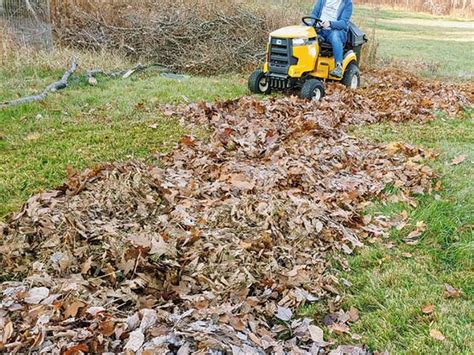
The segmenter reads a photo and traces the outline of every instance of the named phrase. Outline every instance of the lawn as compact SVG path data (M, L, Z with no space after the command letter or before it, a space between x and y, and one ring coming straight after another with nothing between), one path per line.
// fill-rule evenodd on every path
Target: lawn
M375 141L386 142L403 141L433 149L441 154L432 166L440 173L441 189L433 196L419 196L417 208L398 203L382 205L376 202L367 210L368 214L393 216L407 210L411 223L402 231L393 231L390 241L378 241L350 259L351 273L340 272L340 276L353 284L346 292L345 307L357 307L361 317L352 328L371 349L396 353L473 353L474 239L474 191L471 180L474 175L474 122L471 111L462 119L448 119L441 113L436 121L426 124L380 124L355 129L354 133ZM101 162L134 159L152 160L154 153L171 149L184 130L176 121L156 115L156 106L165 103L181 103L239 97L247 93L244 77L237 75L220 76L212 78L190 77L180 81L161 77L157 72L151 71L125 80L100 78L97 86L90 86L82 80L74 81L68 90L53 94L44 102L0 111L0 219L17 210L30 194L62 184L69 168L81 169ZM472 22L385 10L380 10L377 28L381 58L407 61L409 68L420 68L418 72L452 79L465 79L474 72L472 61L474 30ZM61 68L68 64L64 57L53 62L37 60L28 61L22 65L9 63L0 68L0 101L34 92L61 75ZM428 226L417 246L406 245L402 240L421 220ZM462 291L461 298L446 298L443 291L446 283ZM303 310L320 322L325 305ZM371 10L359 7L355 17L370 22ZM440 331L447 339L440 341L429 336L432 329ZM330 335L340 343L357 342L347 337ZM463 163L454 166L449 162L461 155L467 156ZM432 313L424 315L422 308L429 304L435 305ZM84 59L83 69L92 67L88 59ZM130 64L114 61L115 66Z
M472 61L474 54L474 22L462 19L424 14L409 13L401 11L385 9L376 10L362 6L355 9L355 22L361 25L372 38L375 28L375 38L379 43L378 57L386 62L395 61L424 76L434 76L444 79L471 80L474 76L474 68Z
M441 154L433 166L441 175L441 191L433 196L419 197L417 209L398 203L372 206L368 214L394 216L406 210L409 214L411 225L400 231L395 230L391 235L390 243L377 243L352 259L350 263L353 272L343 275L353 286L346 301L347 307L353 306L362 311L361 320L352 331L363 335L363 339L374 349L385 349L395 353L472 353L474 349L473 335L474 267L474 190L471 185L474 174L474 121L471 117L464 120L446 120L441 118L434 122L424 125L411 124L397 125L382 124L358 129L355 133L377 141L388 142L403 141L433 149ZM428 225L419 245L411 246L402 241L420 220ZM463 296L457 299L445 298L445 283L463 291ZM435 340L429 334L432 329L439 330L447 338L443 341ZM465 162L457 166L450 165L453 159L462 155L466 156ZM433 314L424 314L421 308L432 303L435 307ZM392 248L391 243L395 243L396 247Z
M8 109L0 111L0 218L17 209L34 192L60 185L66 176L66 168L81 169L101 162L131 159L151 159L154 153L169 150L184 131L176 121L157 116L156 106L165 103L179 103L240 97L247 91L240 78L234 75L214 78L187 78L181 81L162 77L156 72L151 71L125 80L116 80L100 78L97 86L89 86L84 80L73 83L68 90L51 95L45 102ZM50 70L47 64L43 67L28 67L15 72L8 68L0 69L0 101L34 92L61 75L60 70Z

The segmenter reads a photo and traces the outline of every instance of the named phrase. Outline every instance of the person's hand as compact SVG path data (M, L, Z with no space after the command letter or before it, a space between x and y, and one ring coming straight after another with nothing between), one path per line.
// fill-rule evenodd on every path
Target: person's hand
M325 29L329 29L330 27L331 26L329 21L325 21L322 23L322 27Z

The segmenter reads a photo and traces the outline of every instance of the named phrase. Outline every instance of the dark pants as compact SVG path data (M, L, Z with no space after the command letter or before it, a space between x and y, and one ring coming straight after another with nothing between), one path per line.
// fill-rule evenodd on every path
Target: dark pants
M319 32L319 36L323 37L325 41L331 44L333 49L336 64L342 64L343 60L344 51L344 47L347 40L347 32L339 30L324 29Z

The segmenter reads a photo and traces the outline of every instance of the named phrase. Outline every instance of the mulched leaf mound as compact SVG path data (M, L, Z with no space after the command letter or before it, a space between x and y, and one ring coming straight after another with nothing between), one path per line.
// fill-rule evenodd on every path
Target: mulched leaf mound
M374 144L348 134L348 125L386 121L431 120L433 110L444 110L454 117L469 103L468 94L454 86L416 79L404 72L368 72L366 88L351 92L339 86L330 86L328 97L321 103L304 102L294 97L272 98L261 101L251 96L232 101L161 107L163 114L179 118L187 127L207 130L210 137L204 141L185 135L174 151L159 157L159 164L151 166L138 162L108 164L71 175L63 187L31 197L20 212L0 226L0 352L79 353L94 352L168 353L172 354L207 353L261 354L268 353L316 354L329 352L335 348L332 333L350 333L350 324L358 319L357 309L339 310L341 281L331 271L331 262L338 262L342 268L348 268L344 257L371 240L387 238L389 229L401 221L381 216L371 218L363 215L363 210L375 199L389 198L384 192L388 185L397 189L397 199L414 203L415 194L431 194L435 173L424 163L435 154L401 143L386 145ZM331 303L332 313L324 317L324 332L312 319L297 317L298 307L323 300ZM364 346L340 346L331 353L366 353Z

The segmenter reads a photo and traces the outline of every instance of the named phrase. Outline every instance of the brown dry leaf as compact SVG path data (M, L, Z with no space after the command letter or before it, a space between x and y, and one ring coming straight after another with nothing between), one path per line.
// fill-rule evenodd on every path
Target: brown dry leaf
M37 348L41 346L44 342L46 335L46 333L44 332L39 332L35 337L32 346L33 348Z
M187 135L186 135L181 138L180 143L184 145L185 146L191 147L195 145L196 143L194 137Z
M289 308L281 307L279 306L277 310L276 317L281 320L284 321L290 321L293 315L293 313Z
M324 341L324 334L323 330L319 327L314 325L309 325L308 328L312 341L316 342L317 343L323 343Z
M349 333L350 329L346 324L335 323L333 324L328 326L329 329L337 334Z
M358 321L360 317L359 315L359 311L354 307L351 307L349 311L347 312L346 312L349 317L349 321L354 323Z
M92 265L92 261L93 257L89 257L83 265L81 269L81 274L87 274L89 271Z
M426 224L422 221L418 221L416 225L416 229L410 233L409 234L404 240L406 244L413 245L415 245L419 243L419 242L418 238L425 232L427 228Z
M143 332L139 329L130 333L129 338L124 348L126 350L131 350L129 351L137 352L142 346L145 340L145 337L143 333Z
M99 83L98 82L96 78L91 76L92 77L89 77L87 81L89 85L94 86L95 86Z
M7 345L8 341L13 334L14 330L13 323L10 321L4 326L2 338L2 343Z
M237 317L231 317L229 320L230 324L235 330L239 331L243 331L246 329L246 325L242 320L241 318Z
M99 326L99 330L101 333L103 335L107 337L111 336L114 334L115 330L115 323L109 320L108 320L101 322Z
M77 344L79 345L72 346L72 347L65 350L63 354L66 355L78 355L82 354L87 353L89 352L89 348L87 344Z
M232 186L240 190L251 190L255 187L255 183L253 182L243 174L232 174L229 181Z
M465 155L461 155L456 157L451 161L451 165L458 165L462 163L466 160L466 156Z
M452 286L446 283L444 286L445 288L445 297L448 298L459 298L462 294L460 290L456 289Z
M431 329L430 332L430 336L435 339L440 341L444 341L446 339L444 335L438 330L434 329Z
M403 149L403 143L397 142L393 142L386 145L387 154L394 155L402 149Z
M429 304L425 305L422 309L422 311L423 313L428 315L433 313L435 309L435 306L432 304Z
M28 293L25 298L26 303L35 305L40 303L43 300L49 296L49 289L45 287L36 287L31 289Z
M64 314L63 313L64 319L66 319L71 317L74 318L78 313L79 309L85 307L86 305L87 304L81 301L74 301L66 307Z
M25 140L30 141L35 141L41 138L41 134L36 132L32 133L31 133L26 136Z

